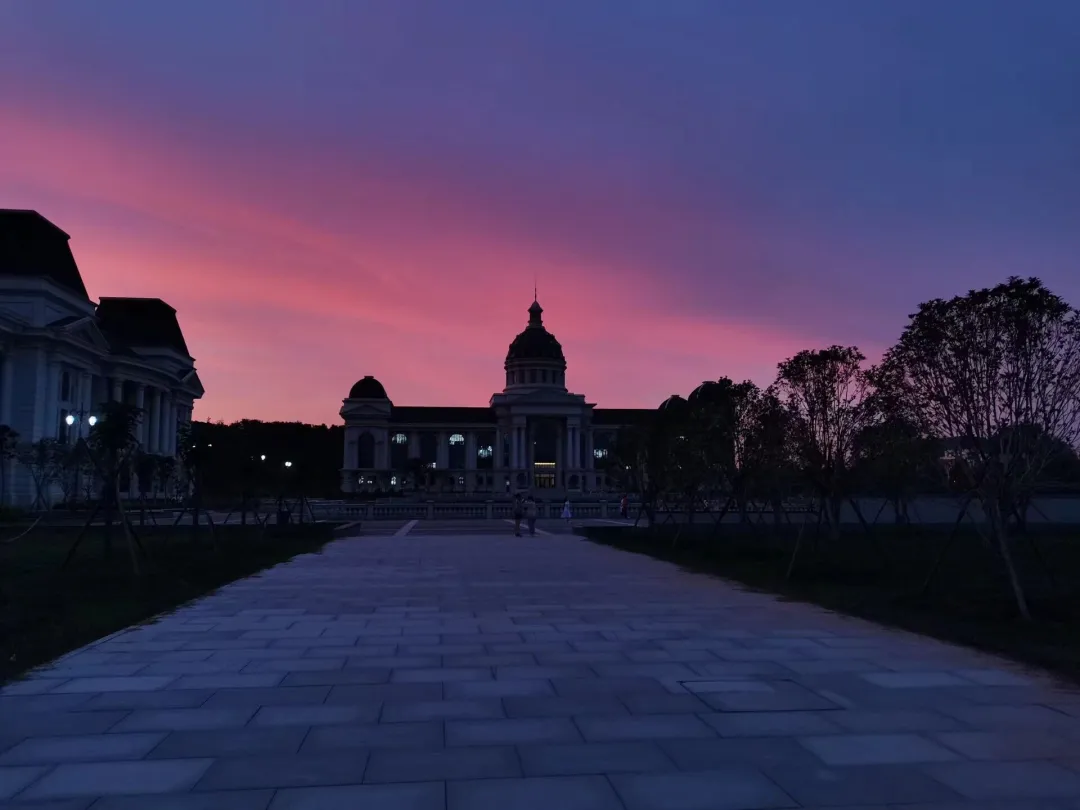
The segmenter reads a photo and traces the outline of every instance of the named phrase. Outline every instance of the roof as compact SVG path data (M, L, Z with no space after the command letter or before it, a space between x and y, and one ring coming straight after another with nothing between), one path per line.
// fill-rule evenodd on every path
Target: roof
M544 326L542 320L542 308L535 299L528 311L530 316L528 327L514 338L509 347L505 363L517 360L525 360L538 359L559 361L565 369L565 360L563 350L558 340Z
M28 278L45 278L83 298L88 298L87 291L69 245L70 236L35 210L0 209L0 274Z
M144 348L148 347L173 349L185 356L191 357L178 322L175 309L159 298L129 298L115 297L100 299L96 312L98 326L115 349Z
M349 399L388 399L384 386L377 379L370 375L366 375L355 383L352 387L349 393Z
M394 423L417 423L482 424L495 426L497 419L494 409L488 407L392 406L390 421Z

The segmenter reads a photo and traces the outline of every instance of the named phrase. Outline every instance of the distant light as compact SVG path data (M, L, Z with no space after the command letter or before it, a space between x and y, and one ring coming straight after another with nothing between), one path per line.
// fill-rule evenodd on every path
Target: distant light
M288 468L292 466L292 462L287 460L287 461L284 462L284 466Z
M88 419L88 424L92 427L98 423L98 419L95 415L91 415Z
M267 460L266 459L266 455L265 454L261 454L260 456L260 460L263 461Z
M208 443L207 447L209 448L213 446L212 443Z
M76 420L74 415L68 414L64 420L68 426L72 426Z

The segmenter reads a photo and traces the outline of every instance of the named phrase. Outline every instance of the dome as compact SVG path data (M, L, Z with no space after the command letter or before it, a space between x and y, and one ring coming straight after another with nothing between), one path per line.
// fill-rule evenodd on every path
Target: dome
M663 413L668 414L680 414L686 412L688 405L687 400L677 394L668 398L659 406L658 410Z
M349 393L349 399L388 399L387 394L382 384L372 376L368 375L356 382L352 387Z
M713 398L717 392L718 383L714 381L704 381L696 388L691 393L688 398L689 402L695 404L701 402L706 402Z
M530 316L529 323L525 330L518 334L510 344L505 362L527 360L538 360L553 361L565 365L565 360L561 344L542 324L542 308L535 299L528 311Z

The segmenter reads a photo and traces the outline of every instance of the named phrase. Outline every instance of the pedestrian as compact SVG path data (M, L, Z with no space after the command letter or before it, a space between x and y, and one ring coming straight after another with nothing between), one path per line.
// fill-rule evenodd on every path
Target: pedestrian
M571 519L572 515L570 501L568 497L564 502L561 515L562 519L566 521L567 528L570 528Z
M520 494L515 494L512 507L512 514L514 522L514 533L516 537L521 537L521 525L524 509Z
M623 519L627 519L628 517L629 502L628 495L624 494L620 502L620 514Z
M530 494L525 503L525 515L530 536L535 536L538 507L534 497Z

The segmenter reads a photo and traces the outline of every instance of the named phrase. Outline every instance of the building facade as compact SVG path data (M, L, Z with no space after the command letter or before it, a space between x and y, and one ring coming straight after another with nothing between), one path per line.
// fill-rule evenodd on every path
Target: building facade
M88 434L92 419L106 401L123 401L142 410L137 436L144 452L175 457L178 425L190 421L194 403L204 392L173 308L160 299L132 298L102 298L96 303L90 299L69 245L70 236L35 211L0 209L0 423L17 432L20 445L48 438L69 444ZM27 506L37 499L31 472L15 459L5 459L3 503ZM127 487L137 493L137 480Z
M649 410L597 408L582 395L569 392L566 385L566 362L560 342L543 325L541 306L535 299L528 311L529 325L511 342L504 365L505 389L492 395L486 407L395 406L379 381L367 375L353 386L340 411L345 424L342 488L345 493L422 488L439 492L476 493L503 493L521 491L548 491L550 495L609 491L613 484L606 472L606 460L620 429L639 423L654 412Z

